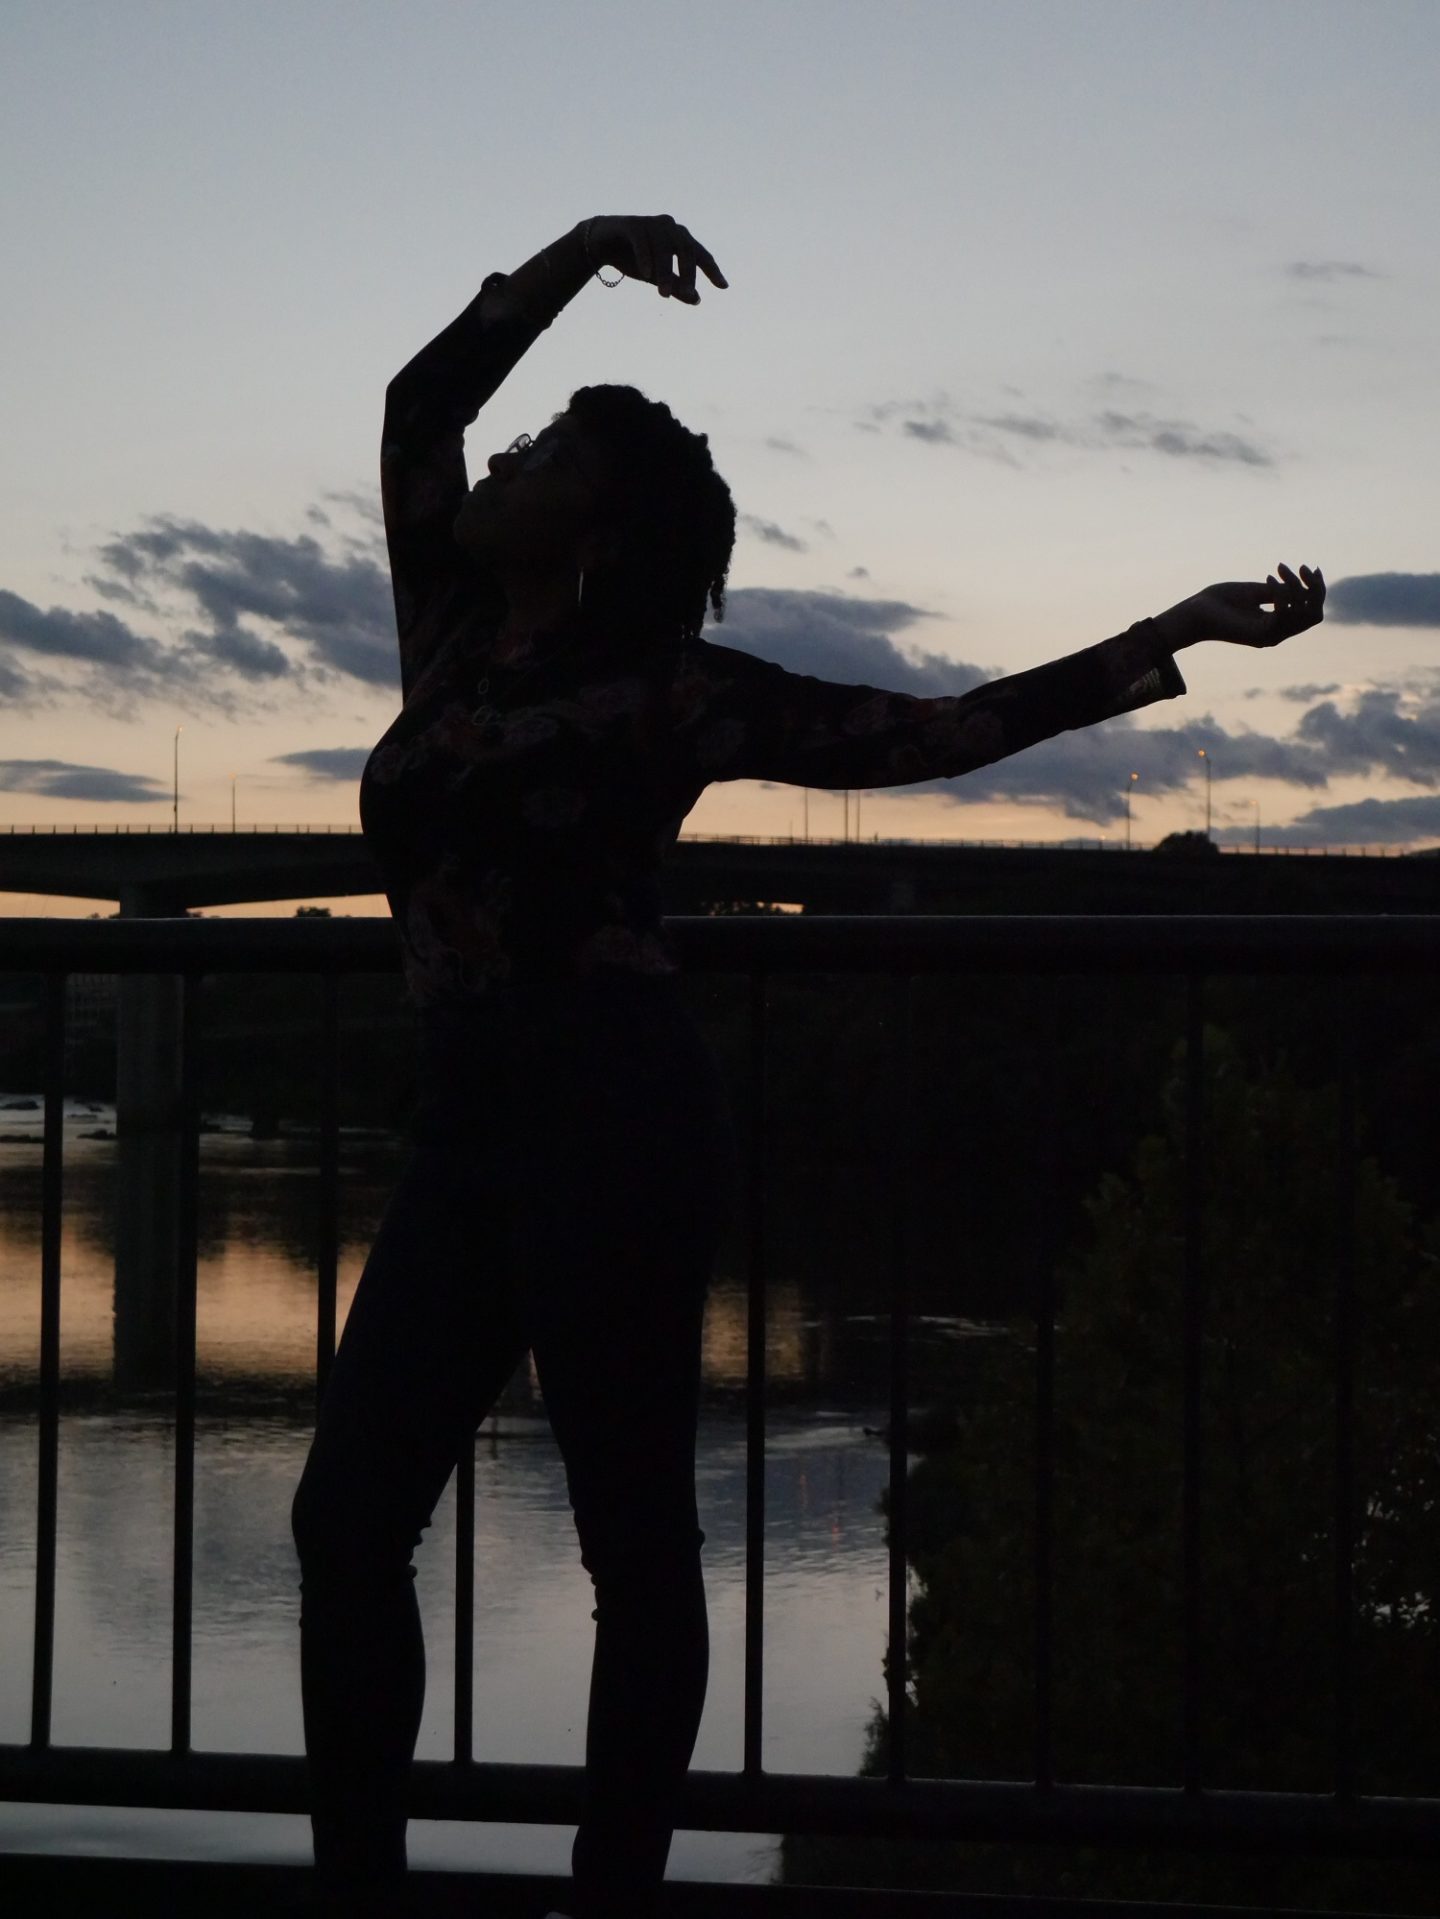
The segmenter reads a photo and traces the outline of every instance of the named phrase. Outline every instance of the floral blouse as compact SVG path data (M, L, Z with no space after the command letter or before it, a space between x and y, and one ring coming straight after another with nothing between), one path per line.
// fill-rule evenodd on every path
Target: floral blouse
M521 314L502 273L491 274L474 301L390 382L382 438L382 491L401 657L403 708L368 759L360 787L361 822L399 929L409 998L419 1008L474 999L497 983L589 975L601 967L668 975L680 969L661 925L659 866L709 783L750 778L840 790L880 788L961 775L1051 737L1186 691L1185 682L1149 620L1071 655L952 696L923 697L819 679L702 639L657 649L586 634L576 623L503 657L496 638L506 604L496 576L455 542L451 528L468 489L462 437L485 403L554 314Z

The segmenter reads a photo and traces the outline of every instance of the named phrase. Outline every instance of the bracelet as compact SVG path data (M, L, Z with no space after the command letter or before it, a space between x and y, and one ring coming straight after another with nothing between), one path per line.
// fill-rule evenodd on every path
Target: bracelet
M593 265L590 244L590 229L596 216L591 216L586 225L583 236L583 244L588 266L592 266L595 277L599 278L602 285L611 288L618 286L625 277L623 270L617 269L621 277L613 282L605 280L599 266Z

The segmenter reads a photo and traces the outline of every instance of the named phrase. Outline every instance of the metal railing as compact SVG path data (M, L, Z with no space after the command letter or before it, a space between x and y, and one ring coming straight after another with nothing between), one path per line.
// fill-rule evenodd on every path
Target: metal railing
M740 1772L691 1771L678 1822L691 1829L1347 1855L1440 1860L1440 1799L1363 1795L1356 1790L1354 1543L1355 1252L1353 1203L1341 1203L1335 1360L1335 1507L1334 1788L1329 1794L1210 1789L1202 1777L1200 1469L1204 984L1208 974L1431 974L1440 964L1440 916L1189 916L672 918L666 922L686 972L748 974L750 1027L746 1233L748 1266L747 1479L743 1763ZM1170 1787L1060 1783L1054 1772L1052 1717L1055 1298L1043 1285L1035 1350L1035 1739L1032 1782L914 1778L907 1771L906 1493L909 1410L906 1168L910 1165L914 975L991 973L1038 975L1147 974L1185 980L1185 1362L1183 1384L1184 1784ZM312 973L325 983L319 1054L322 1094L316 1372L322 1391L336 1344L338 992L343 975L396 970L399 940L390 921L50 921L0 919L0 969L46 979L37 1569L30 1743L0 1746L0 1798L91 1804L297 1813L308 1809L306 1765L300 1756L195 1752L190 1745L200 978L235 972ZM892 1283L889 1450L888 1777L871 1779L770 1772L762 1769L765 1503L767 980L792 972L877 974L892 979L897 1104L890 1134ZM80 972L183 975L183 1117L175 1452L171 1741L169 1751L54 1746L50 1729L55 1607L65 977ZM454 1759L415 1763L410 1810L418 1817L573 1824L580 1817L581 1768L472 1760L473 1451L458 1466ZM1341 1023L1342 1189L1354 1191L1354 1060Z
M797 835L681 832L679 841L757 845L830 845L935 846L1040 851L1148 852L1156 847L1135 839L1133 846L1119 838L1098 837L1057 841L956 836L830 835L818 834ZM192 823L177 826L148 823L8 824L0 828L8 836L109 835L213 835L250 834L359 835L363 828L353 823ZM1271 843L1255 848L1247 828L1221 828L1238 836L1230 841L1214 840L1217 852L1339 857L1412 857L1409 847L1381 842L1332 845ZM1440 846L1418 849L1425 854L1440 855Z

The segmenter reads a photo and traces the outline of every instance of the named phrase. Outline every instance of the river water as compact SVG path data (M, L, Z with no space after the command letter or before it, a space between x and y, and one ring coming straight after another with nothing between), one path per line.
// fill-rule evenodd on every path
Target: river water
M315 1321L314 1218L318 1190L313 1140L252 1140L243 1122L212 1115L218 1129L201 1135L192 1744L199 1750L301 1753L297 1580L288 1509L312 1434ZM763 1765L769 1770L854 1774L874 1703L883 1697L889 1571L879 1499L887 1477L888 1310L878 1278L874 1299L836 1301L776 1259L769 1270ZM166 1747L169 1735L173 1433L167 1402L119 1401L111 1390L115 1187L112 1109L67 1103L62 1282L62 1384L53 1740L59 1745ZM476 1438L474 1755L477 1760L581 1765L594 1622L559 1457L528 1358ZM40 1108L32 1094L0 1096L0 1743L29 1739L38 1445L33 1384L39 1358ZM738 1771L743 1755L746 1283L735 1248L719 1261L707 1312L697 1474L711 1632L710 1686L693 1766ZM292 1817L13 1806L0 1808L0 1845L182 1856L306 1859L308 1822ZM446 1760L453 1746L455 1491L452 1479L416 1557L429 1678L418 1756ZM573 1828L417 1822L411 1828L413 1863L567 1873ZM399 1140L342 1132L338 1322L343 1320L403 1153ZM779 1843L767 1835L677 1833L670 1874L739 1882L772 1877ZM992 1327L923 1310L912 1324L918 1375L976 1353Z

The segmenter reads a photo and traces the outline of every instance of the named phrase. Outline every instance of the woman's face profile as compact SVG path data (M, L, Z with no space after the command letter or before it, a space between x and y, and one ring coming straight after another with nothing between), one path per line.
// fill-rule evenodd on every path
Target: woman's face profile
M508 449L489 456L486 473L472 486L454 522L454 537L461 546L496 565L498 570L537 572L574 567L576 552L596 525L598 504L604 493L603 457L568 414L561 414L532 441L523 435Z

